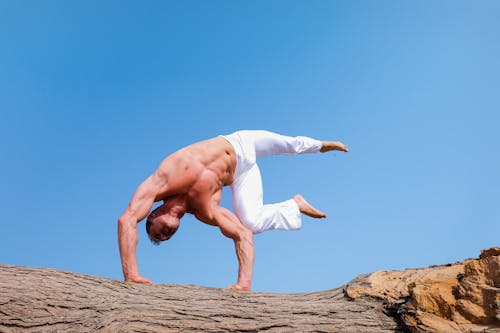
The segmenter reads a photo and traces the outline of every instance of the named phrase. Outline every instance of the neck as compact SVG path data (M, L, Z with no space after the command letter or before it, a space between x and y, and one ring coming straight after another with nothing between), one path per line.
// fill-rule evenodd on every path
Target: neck
M172 215L178 218L180 218L188 211L187 198L184 194L183 196L177 196L168 200L168 205L170 205L170 209L169 211L170 215Z

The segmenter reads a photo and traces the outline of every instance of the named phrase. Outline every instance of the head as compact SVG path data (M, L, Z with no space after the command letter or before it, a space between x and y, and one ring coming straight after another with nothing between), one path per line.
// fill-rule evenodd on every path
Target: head
M162 242L167 240L171 238L177 230L179 226L181 216L172 213L167 204L163 204L165 205L160 206L154 210L148 215L146 223L146 230L150 239L153 244L158 245Z

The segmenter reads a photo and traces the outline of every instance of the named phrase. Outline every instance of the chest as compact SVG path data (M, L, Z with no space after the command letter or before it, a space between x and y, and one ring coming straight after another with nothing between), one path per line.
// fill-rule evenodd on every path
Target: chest
M224 185L210 177L202 178L193 185L188 192L187 195L188 204L190 208L190 212L196 216L200 220L207 223L211 218L211 211L213 206L219 204L223 186Z

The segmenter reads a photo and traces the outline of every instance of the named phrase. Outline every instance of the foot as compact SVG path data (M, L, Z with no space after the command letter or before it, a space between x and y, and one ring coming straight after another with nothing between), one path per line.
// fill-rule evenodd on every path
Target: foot
M349 150L342 142L332 141L323 141L322 144L322 148L321 146L320 152L324 153L332 150L336 150L346 152L350 151Z
M299 194L298 194L293 197L293 198L297 204L300 212L308 216L315 218L325 218L326 216L327 215L323 212L315 208L311 205Z

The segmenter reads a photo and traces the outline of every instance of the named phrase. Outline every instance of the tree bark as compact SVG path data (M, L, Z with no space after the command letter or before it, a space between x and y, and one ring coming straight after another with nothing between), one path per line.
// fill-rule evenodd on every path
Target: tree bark
M299 294L250 293L186 285L142 285L50 269L0 265L0 332L368 332L465 332L470 331L499 332L500 249L495 248L482 258L449 265L401 271L382 271L359 277L345 286L327 291Z
M49 269L32 268L0 265L0 332L22 332L99 332L219 332L223 331L242 332L307 332L394 332L397 326L394 319L385 314L381 302L369 298L350 301L345 298L342 288L309 294L292 294L248 293L210 288L180 285L143 285L127 283L101 278Z

